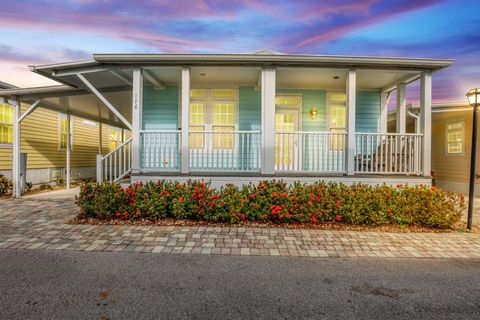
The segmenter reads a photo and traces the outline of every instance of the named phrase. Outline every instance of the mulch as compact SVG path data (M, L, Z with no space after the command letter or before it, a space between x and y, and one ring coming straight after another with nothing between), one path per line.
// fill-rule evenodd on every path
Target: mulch
M403 226L390 224L372 225L354 225L341 222L298 223L274 223L252 222L248 221L236 224L224 222L216 222L195 220L173 219L169 218L160 220L149 220L147 219L135 221L126 220L89 218L79 217L75 217L67 223L72 224L109 225L155 226L202 227L236 227L259 228L273 228L296 229L310 229L323 230L346 231L380 232L403 233L417 233L421 232L434 233L461 233L465 232L472 233L480 233L480 228L475 226L471 231L467 229L465 224L463 223L451 228L436 228L413 225Z

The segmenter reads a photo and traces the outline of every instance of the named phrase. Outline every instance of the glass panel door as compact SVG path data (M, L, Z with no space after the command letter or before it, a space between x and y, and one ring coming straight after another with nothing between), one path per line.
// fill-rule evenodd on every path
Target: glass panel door
M277 109L275 116L275 130L276 134L275 141L275 168L283 170L298 170L298 158L299 153L297 149L298 147L298 136L294 132L298 131L298 111L289 109Z

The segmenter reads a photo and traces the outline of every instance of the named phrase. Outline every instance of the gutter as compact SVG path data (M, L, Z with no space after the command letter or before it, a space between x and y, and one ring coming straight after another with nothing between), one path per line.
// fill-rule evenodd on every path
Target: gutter
M251 64L268 65L316 66L330 66L382 68L427 69L432 70L436 70L450 66L455 61L451 59L404 58L387 57L345 56L294 55L249 54L93 54L95 61L108 64L146 64L169 65L212 65L225 64L230 65L234 64L239 65Z
M35 73L45 77L61 84L62 85L70 87L75 87L74 84L70 83L52 75L50 72L47 72L41 69L45 66L35 66L31 65L27 67L29 68L29 70Z

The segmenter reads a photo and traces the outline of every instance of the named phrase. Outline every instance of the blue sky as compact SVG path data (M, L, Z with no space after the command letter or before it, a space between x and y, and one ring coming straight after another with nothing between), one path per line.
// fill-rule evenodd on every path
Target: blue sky
M331 1L278 1L238 0L234 1L206 0L195 1L175 0L112 1L108 0L37 0L10 1L1 0L2 8L0 12L0 80L21 86L50 85L50 81L28 71L27 65L84 59L90 58L92 53L117 52L247 52L263 48L290 53L304 53L323 54L453 58L457 60L452 67L434 74L434 101L464 100L464 94L470 87L480 87L480 17L474 0L451 1L422 0L364 1L349 0ZM411 100L416 100L415 90L411 90Z

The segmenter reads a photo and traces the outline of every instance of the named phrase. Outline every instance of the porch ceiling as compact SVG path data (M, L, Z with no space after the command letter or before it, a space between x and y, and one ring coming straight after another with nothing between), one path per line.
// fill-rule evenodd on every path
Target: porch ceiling
M276 84L278 88L309 88L345 90L346 73L347 69L335 68L280 67L279 67L277 71ZM191 87L213 86L217 87L243 85L260 85L260 67L242 66L192 66L191 71ZM357 73L357 89L378 90L382 89L420 74L421 71L401 70L359 69ZM96 88L107 90L124 86L130 87L132 79L132 69L115 69L83 74ZM163 66L152 66L143 68L145 74L144 81L155 86L178 85L181 81L181 67ZM68 74L57 77L80 88L86 89L85 85L79 80L77 76Z
M90 72L82 73L85 78L96 88L100 90L110 88L116 88L124 86L131 86L132 73L132 69L119 69L115 68L111 70L106 70L94 72ZM77 88L87 89L84 83L78 78L76 74L56 75L56 79L60 79L61 82L66 83Z
M41 100L39 107L59 112L66 113L70 111L71 115L94 121L100 122L121 128L126 128L122 121L112 112L94 95L82 89L78 89L65 86L53 86L49 87L29 88L0 90L0 97L10 98L15 96L19 96L22 103L31 104L37 100ZM124 88L118 88L115 90L112 89L101 92L120 112L128 121L131 121L131 91Z
M212 85L217 86L246 84L251 85L256 85L260 75L260 67L236 67L214 66L195 66L190 68L191 82L192 86L208 86ZM114 69L96 72L85 73L84 76L97 88L104 89L131 84L132 78L132 69L128 69L114 68ZM148 67L143 67L144 73L144 82L156 86L172 85L173 84L177 85L181 83L181 67L161 66L150 66ZM60 74L56 77L79 88L86 88L83 82L79 80L77 76L73 74L64 75Z
M345 90L346 84L346 69L310 68L277 68L277 87L282 88L313 88ZM413 78L421 72L407 71L381 70L371 69L373 70L357 70L357 88L367 90L379 90L406 79Z
M72 115L87 119L104 123L121 128L127 128L125 124L106 106L93 94L83 94L81 95L77 95L61 97L51 97L42 100L41 107L43 107L65 113L69 110ZM131 107L132 95L131 90L123 90L125 91L105 92L102 93L107 100L117 109L124 118L131 123Z

